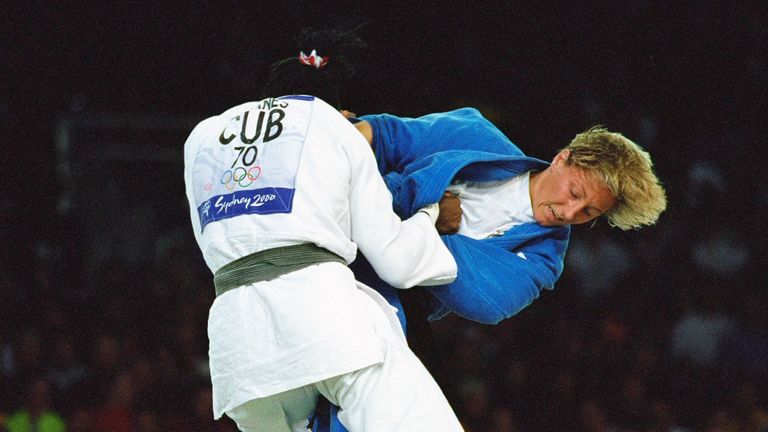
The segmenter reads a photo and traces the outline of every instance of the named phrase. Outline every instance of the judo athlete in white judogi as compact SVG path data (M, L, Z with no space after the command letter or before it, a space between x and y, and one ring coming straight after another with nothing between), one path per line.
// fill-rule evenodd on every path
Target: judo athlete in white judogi
M403 222L392 211L391 196L379 174L369 144L340 113L320 99L309 96L287 96L242 104L197 125L185 144L185 182L195 236L208 266L214 274L217 296L211 308L208 325L214 418L229 415L242 431L304 431L320 394L340 407L340 421L352 432L461 431L461 427L438 385L408 347L393 308L377 293L356 281L346 265L354 260L358 247L385 281L400 288L448 283L456 277L456 264L434 229L438 208L432 204Z

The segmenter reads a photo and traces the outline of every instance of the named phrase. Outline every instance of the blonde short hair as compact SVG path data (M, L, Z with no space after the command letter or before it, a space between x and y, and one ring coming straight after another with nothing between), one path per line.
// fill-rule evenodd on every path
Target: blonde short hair
M659 216L666 208L667 202L666 193L653 171L653 164L649 154L637 144L618 133L609 131L601 126L595 126L577 135L566 148L570 153L567 160L570 165L580 168L591 174L608 188L612 195L617 199L617 203L605 213L610 225L625 230L655 224Z

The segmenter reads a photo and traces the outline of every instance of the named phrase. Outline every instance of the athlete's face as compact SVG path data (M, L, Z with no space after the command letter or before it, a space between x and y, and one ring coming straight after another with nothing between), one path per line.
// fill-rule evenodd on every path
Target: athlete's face
M563 150L555 156L551 165L544 171L531 174L530 193L534 217L539 224L545 226L560 226L586 223L598 217L615 205L616 199L605 186L582 169L569 165L567 159L570 154L569 150Z

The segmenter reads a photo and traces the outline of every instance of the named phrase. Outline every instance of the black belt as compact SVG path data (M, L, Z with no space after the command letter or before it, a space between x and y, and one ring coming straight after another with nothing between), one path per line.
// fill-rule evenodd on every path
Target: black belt
M227 264L218 270L214 276L214 283L217 296L232 289L242 286L273 279L285 274L305 268L312 265L327 262L339 262L346 265L346 261L336 254L314 244L304 243L296 245L273 248L254 253L240 258Z

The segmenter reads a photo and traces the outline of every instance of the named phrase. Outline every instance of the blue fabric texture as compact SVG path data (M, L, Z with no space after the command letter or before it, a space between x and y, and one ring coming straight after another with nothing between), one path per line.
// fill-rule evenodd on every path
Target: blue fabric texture
M385 114L361 116L362 120L369 121L373 130L373 145L379 169L393 197L393 207L400 217L407 218L426 205L438 202L452 181L492 181L508 179L531 170L540 171L548 166L547 162L527 156L475 108L463 108L454 111L432 114L417 118L408 118ZM438 319L450 313L481 323L495 324L518 313L538 298L542 289L552 289L563 270L563 264L571 227L544 227L532 222L511 228L501 236L478 240L461 235L447 235L441 237L458 264L458 277L451 284L413 289L428 289L434 299L430 320ZM405 319L396 289L381 281L370 268L355 272L357 278L380 292L399 312L398 316L405 331ZM338 407L331 406L330 415L315 423L314 432L347 432L337 417Z
M432 114L417 118L405 118L386 114L363 116L362 120L369 121L373 130L373 145L379 169L392 194L395 211L403 218L409 217L424 206L438 201L452 181L488 181L503 180L532 170L541 171L549 165L540 159L528 157L476 109L463 108L454 111ZM545 227L531 223L513 227L501 236L478 241L462 235L449 235L441 237L458 263L458 277L452 284L423 288L431 292L437 301L430 318L437 319L451 312L477 322L495 324L516 314L535 300L542 289L552 289L562 272L570 231L570 227Z

